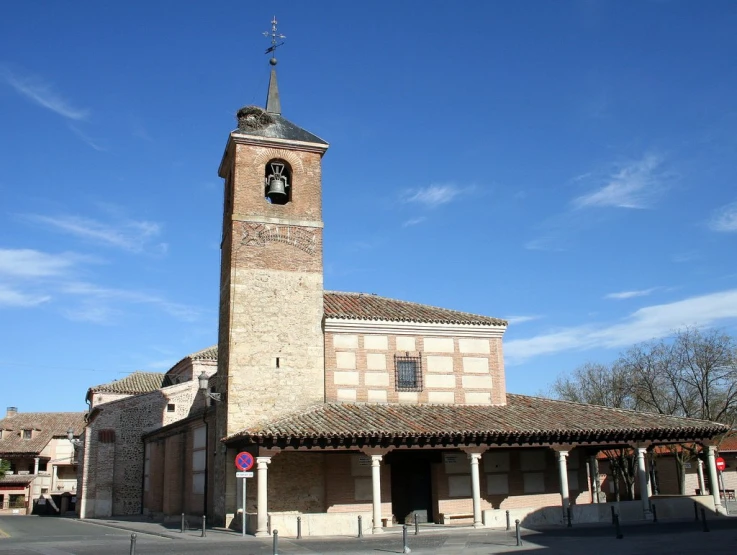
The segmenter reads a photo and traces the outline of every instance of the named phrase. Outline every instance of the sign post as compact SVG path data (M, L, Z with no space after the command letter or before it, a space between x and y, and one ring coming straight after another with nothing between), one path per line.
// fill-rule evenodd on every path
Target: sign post
M726 493L724 483L723 472L726 467L726 461L721 457L717 457L715 460L715 466L718 471L718 475L721 486L722 494L722 498L724 501L724 507L727 514L729 514Z
M246 486L247 478L253 477L253 472L249 472L253 466L254 462L253 456L247 452L240 452L235 459L235 465L239 472L236 472L236 479L242 479L242 537L245 537L246 533L246 498L247 489Z

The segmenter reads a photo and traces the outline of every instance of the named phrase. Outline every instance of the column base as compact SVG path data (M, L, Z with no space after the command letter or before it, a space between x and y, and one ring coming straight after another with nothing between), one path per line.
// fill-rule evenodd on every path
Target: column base
M644 510L643 518L647 521L652 521L654 517L653 518L653 514L651 510Z
M255 534L255 537L268 537L271 535L265 530L257 530Z
M475 522L473 525L473 527L477 529L480 528L484 528L484 527L483 523L479 522Z
M379 527L373 527L372 530L372 534L383 534L384 532L383 528Z

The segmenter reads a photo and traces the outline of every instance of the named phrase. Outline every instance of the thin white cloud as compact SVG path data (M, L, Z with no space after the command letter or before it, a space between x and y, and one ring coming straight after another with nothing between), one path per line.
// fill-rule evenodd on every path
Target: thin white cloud
M30 249L0 249L0 275L16 278L40 278L64 275L69 270L73 267L80 257L71 253L55 254L50 254Z
M33 307L51 300L51 297L46 295L37 295L27 294L10 288L0 283L0 308L5 307Z
M540 315L520 315L516 316L510 316L505 318L511 325L524 323L541 319L544 316Z
M78 237L108 246L116 247L134 253L140 253L152 247L161 253L166 252L166 243L152 244L152 240L160 234L161 227L158 223L146 221L124 220L115 225L88 218L70 215L50 216L33 214L25 216L29 220L46 225Z
M416 217L418 218L413 218L405 221L404 223L403 221L402 227L408 227L412 226L417 225L425 221L426 221L426 217Z
M645 307L634 312L620 322L585 325L563 328L525 339L512 340L505 343L505 353L511 365L537 356L573 350L581 350L597 348L614 348L631 345L644 341L666 337L676 329L686 326L706 327L737 319L737 288L689 298L670 303Z
M737 202L733 202L714 211L713 215L708 224L711 230L719 232L737 232Z
M604 296L605 299L621 300L633 298L638 297L648 296L659 288L655 287L647 289L641 290L635 290L610 293Z
M576 208L600 207L637 208L647 208L664 187L663 176L658 172L663 162L663 158L654 154L647 154L641 159L621 166L613 173L606 177L605 184L594 191L576 198L572 201L572 205Z
M69 128L84 142L89 146L95 150L101 152L105 152L109 149L98 140L91 137L75 126L69 124Z
M101 323L106 316L112 315L111 309L103 305L99 305L100 301L116 301L134 304L145 304L157 307L175 318L186 321L194 321L199 317L200 311L192 307L179 303L172 302L158 296L140 292L113 288L107 288L84 282L66 283L61 289L63 293L80 296L88 300L95 300L94 305L100 309L96 312L90 311L86 308L81 312L92 314L86 318L92 322L94 317Z
M44 107L66 118L73 120L86 120L89 116L89 111L85 109L77 108L53 90L52 85L39 77L31 76L23 76L15 74L7 66L0 69L0 77L18 93Z
M433 184L427 187L407 190L404 194L404 202L420 204L430 208L435 207L451 202L459 195L469 190L469 188L463 188L450 184L441 185L437 184Z

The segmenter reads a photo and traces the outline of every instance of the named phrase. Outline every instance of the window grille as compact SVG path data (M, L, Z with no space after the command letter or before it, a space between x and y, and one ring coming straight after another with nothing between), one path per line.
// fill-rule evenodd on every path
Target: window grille
M98 441L101 443L115 443L115 429L102 429L98 431Z
M421 391L423 386L422 381L422 373L421 356L410 356L408 352L404 355L395 355L396 391Z

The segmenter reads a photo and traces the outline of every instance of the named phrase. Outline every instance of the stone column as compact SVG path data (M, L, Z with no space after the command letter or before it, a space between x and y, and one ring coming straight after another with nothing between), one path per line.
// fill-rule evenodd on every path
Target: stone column
M372 533L377 534L383 533L381 517L381 486L380 479L382 455L371 454L372 468L372 498L373 524Z
M600 483L599 478L598 461L595 454L589 457L589 472L591 479L591 484L593 499L593 503L599 503Z
M704 464L701 459L697 459L697 470L698 484L701 495L705 495L706 494L704 474L703 468Z
M34 460L34 475L38 475L39 469L39 461L40 463L39 457L35 457Z
M566 519L568 509L570 505L569 496L569 490L567 472L567 461L568 451L562 450L557 451L560 486L562 501L563 518Z
M269 536L268 523L268 465L271 461L271 457L256 457L257 469L257 523L256 536Z
M652 518L652 513L650 507L648 484L648 479L645 462L645 458L646 448L642 447L636 447L637 455L637 472L644 517L647 521Z
M711 493L714 499L715 509L718 512L724 514L725 511L721 501L717 471L715 463L715 456L716 446L708 446L707 457L707 463L710 480L711 489Z
M481 506L480 481L479 470L479 462L481 458L481 453L468 453L468 458L470 459L472 488L473 512L474 528L479 528L483 527L482 519Z

